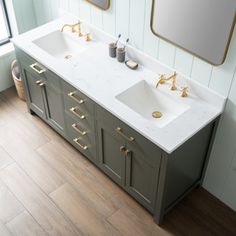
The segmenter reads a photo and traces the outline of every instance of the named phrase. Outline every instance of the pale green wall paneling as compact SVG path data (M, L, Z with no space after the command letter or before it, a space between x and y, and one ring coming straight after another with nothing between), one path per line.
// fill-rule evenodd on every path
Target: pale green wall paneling
M229 50L226 60L222 66L216 67L213 68L212 75L210 82L210 86L209 87L215 90L225 96L227 96L228 95L231 84L236 66L236 28L235 28Z
M144 24L145 10L144 12L145 6L145 0L138 0L140 1L134 0L130 0L130 13L129 28L129 32L130 44L135 47L139 49L143 49L144 35Z
M24 0L20 1L14 0L10 1L10 0L5 3L7 3L7 7L9 11L9 15L11 18L14 13L16 18L18 31L21 33L36 27L37 25L35 17L34 6L32 0ZM14 51L0 56L0 91L2 91L12 86L13 84L13 80L12 82L10 67L11 63L15 57ZM17 32L16 26L16 22L14 22L14 17L9 19L11 20L10 21L13 25L13 33L16 34Z
M61 8L68 11L69 9L69 0L60 0L60 8ZM47 0L47 1L48 1L49 0Z
M101 29L103 29L103 17L102 10L92 5L91 8L91 23Z
M80 0L80 14L81 20L83 20L90 23L91 21L91 5L84 1L85 0Z
M42 10L44 11L45 17L45 23L49 21L53 20L53 11L54 5L52 5L51 1L50 4L51 2L51 7L48 7L48 0L41 0L40 2L43 8ZM35 9L35 12L37 12L39 11Z
M148 54L156 58L157 58L158 54L159 40L159 38L152 33L151 30L150 25L151 9L152 5L152 1L146 1L145 17L144 34L144 41L143 50Z
M3 56L1 56L0 61L0 92L6 89L7 88L11 87L13 85L13 81L11 77L11 72L10 67L11 63L14 59L15 57L15 53L13 52L11 53L9 53Z
M231 169L230 169L225 182L225 189L223 193L222 200L226 202L229 205L233 207L233 209L236 209L236 201L235 203L236 195L236 189L235 185L236 181L236 153L235 151L231 166Z
M41 25L53 19L54 13L52 9L53 9L52 3L54 3L54 1L50 2L52 1L48 2L47 0L33 0L34 4L34 7L36 16L36 20L38 25ZM54 6L57 7L57 6L58 5Z
M208 87L211 76L213 68L213 66L205 62L200 59L195 57L193 61L192 72L191 77L202 84Z
M165 64L171 67L175 66L174 65L175 60L176 48L174 46L167 42L161 39L160 40L159 45L158 56L159 60Z
M58 17L59 15L59 11L58 13L60 5L60 0L52 0L50 1L51 5L52 18L54 19Z
M111 4L110 7L109 11L107 11L103 12L103 27L104 31L105 31L110 34L114 36L116 36L116 2L121 0L112 0L110 4Z
M34 4L32 0L13 0L13 4L15 12L16 19L19 33L22 33L31 29L35 28L37 25L37 23L35 17Z
M219 197L222 201L224 196L229 194L224 190L227 184L227 177L231 170L232 164L232 160L235 156L236 148L235 144L236 136L236 73L235 73L233 81L228 98L226 107L225 112L221 121L220 124L215 141L210 161L209 162L207 173L205 180L204 186ZM234 189L235 187L236 181L234 184Z
M122 38L125 39L129 37L129 21L130 1L128 0L116 0L116 35L121 34L122 34Z
M68 5L70 12L74 15L80 15L79 8L80 10L80 1L78 0L69 0L69 7Z
M177 71L179 71L188 76L190 76L192 69L193 60L193 56L186 52L181 49L178 49L177 47L176 51L175 60L175 64L174 66Z
M65 10L69 10L73 14L88 22L92 22L97 26L114 35L121 33L124 39L130 37L131 44L144 51L150 55L157 58L162 62L170 66L203 84L215 90L223 95L229 95L229 101L227 105L225 114L221 122L217 133L204 184L204 187L231 206L235 208L236 202L235 184L236 186L236 172L233 168L235 155L236 125L236 76L234 76L236 64L236 37L235 32L225 64L218 67L213 66L191 55L169 43L153 35L150 29L150 25L149 20L150 16L151 0L111 0L111 9L107 11L97 11L89 4L83 0L47 0L42 1L38 0L32 0L35 4L35 9L37 18L37 22L45 22L50 19L56 18L58 5ZM36 8L37 2L41 3L41 7L46 8L37 12L40 8ZM22 11L21 8L22 1L14 0L20 5L18 11ZM29 28L29 26L23 24L22 29ZM31 6L30 0L25 0Z

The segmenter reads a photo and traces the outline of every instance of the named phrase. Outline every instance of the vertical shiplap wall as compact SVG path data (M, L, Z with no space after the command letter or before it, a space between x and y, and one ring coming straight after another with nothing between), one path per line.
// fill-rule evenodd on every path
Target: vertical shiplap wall
M236 147L235 143L236 137L236 77L235 73L236 67L236 30L235 30L228 55L224 64L218 67L214 67L167 42L153 35L150 29L151 0L111 0L111 8L107 11L102 11L89 4L84 0L33 0L38 25L44 23L58 16L58 9L61 8L72 13L85 21L90 22L105 31L113 35L118 35L120 32L124 38L130 38L130 44L152 56L204 85L213 89L223 95L229 97L226 108L226 111L220 123L207 171L204 183L204 187L216 196L236 210Z
M14 59L15 57L15 53L13 52L12 52L5 54L6 55L0 57L0 92L6 89L7 88L11 87L13 85L13 81L11 77L11 72L10 67L11 63Z
M19 33L22 33L31 29L35 28L37 25L34 8L34 4L33 4L32 0L12 0L13 5L15 13L15 16ZM43 17L45 17L44 15Z

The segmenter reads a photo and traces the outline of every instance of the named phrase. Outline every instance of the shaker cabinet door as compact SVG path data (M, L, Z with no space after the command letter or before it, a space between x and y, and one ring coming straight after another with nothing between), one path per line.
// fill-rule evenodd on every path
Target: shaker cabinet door
M57 130L58 132L63 133L65 132L64 110L63 99L62 94L60 90L52 86L47 82L46 81L44 88L45 99L46 103L47 119L51 126Z
M98 122L98 126L99 158L99 165L101 169L117 183L122 186L124 186L125 182L125 157L123 153L125 146L124 142L121 139L111 132L113 131L111 130L104 125L99 124Z
M155 198L157 189L159 166L154 166L149 163L145 160L145 156L142 156L142 154L134 150L130 151L128 151L126 158L126 189L131 195L148 209L152 212L154 211Z
M42 84L43 82L40 77L39 77L33 73L31 73L27 66L22 65L22 71L24 79L24 81L26 89L26 93L28 98L27 101L29 104L29 108L33 111L39 116L44 119L46 119L46 115L44 101L42 88Z

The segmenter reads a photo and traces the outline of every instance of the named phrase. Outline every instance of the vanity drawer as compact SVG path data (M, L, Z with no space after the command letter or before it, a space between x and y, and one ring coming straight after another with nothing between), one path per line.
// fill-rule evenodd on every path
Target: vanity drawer
M76 149L78 150L90 159L95 161L96 151L95 138L95 134L94 127L88 126L85 125L72 118L70 115L66 114L65 118L66 122L67 134L69 140Z
M78 106L66 106L65 111L66 115L70 116L72 118L76 121L83 125L85 127L90 127L94 128L94 115L90 113L85 110L82 109Z
M65 117L66 125L68 132L69 136L71 134L69 133L74 133L78 135L86 137L89 136L89 137L91 136L95 141L95 132L94 123L87 123L74 118L70 114L66 113L65 112ZM86 135L85 133L86 131Z
M92 104L86 101L88 100L81 99L81 103L78 102L71 99L71 98L64 94L64 101L65 109L66 111L70 111L71 108L75 108L77 109L79 113L92 117L94 116L94 113L93 104ZM75 114L74 114L75 116L77 115ZM79 116L76 117L79 118ZM72 113L74 112L69 112Z
M62 83L65 105L67 109L72 107L79 106L82 112L83 111L87 111L92 113L93 115L94 111L94 102L81 92L70 85L64 81Z
M61 79L55 74L48 69L43 65L40 63L39 63L34 59L25 53L21 50L17 48L16 49L17 57L19 62L25 66L22 66L28 68L28 71L30 71L32 75L36 75L36 77L38 77L41 82L45 82L51 86L59 91L61 91Z
M109 112L107 111L103 108L97 105L96 108L96 113L98 121L109 127L114 133L118 138L118 136L124 140L129 148L133 148L137 152L141 154L146 158L146 162L153 166L154 165L159 164L162 153L161 149L154 144L150 141L140 134L123 122Z

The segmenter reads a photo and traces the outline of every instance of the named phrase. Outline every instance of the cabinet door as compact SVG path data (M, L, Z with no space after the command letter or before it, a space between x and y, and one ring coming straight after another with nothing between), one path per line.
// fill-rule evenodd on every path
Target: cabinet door
M40 82L43 82L41 78L30 71L30 67L29 70L27 65L22 64L22 70L23 78L26 90L27 98L27 102L30 109L34 111L37 115L44 119L46 119L46 115L44 103L42 87L41 88Z
M63 134L65 131L64 111L64 108L63 97L60 89L53 86L52 86L50 82L46 81L44 88L43 86L46 104L47 120L49 124L59 132Z
M125 146L124 142L118 137L114 134L113 134L111 129L110 129L104 125L98 123L98 131L99 153L99 165L104 172L108 175L117 183L122 186L124 186L125 182L125 155L120 149Z
M143 153L133 147L132 146L132 151L128 151L126 157L126 190L143 205L152 212L154 211L155 199L157 189L158 181L158 176L159 172L160 162L152 163L146 160L150 158L148 158L148 153ZM156 153L157 160L160 160L159 153Z

